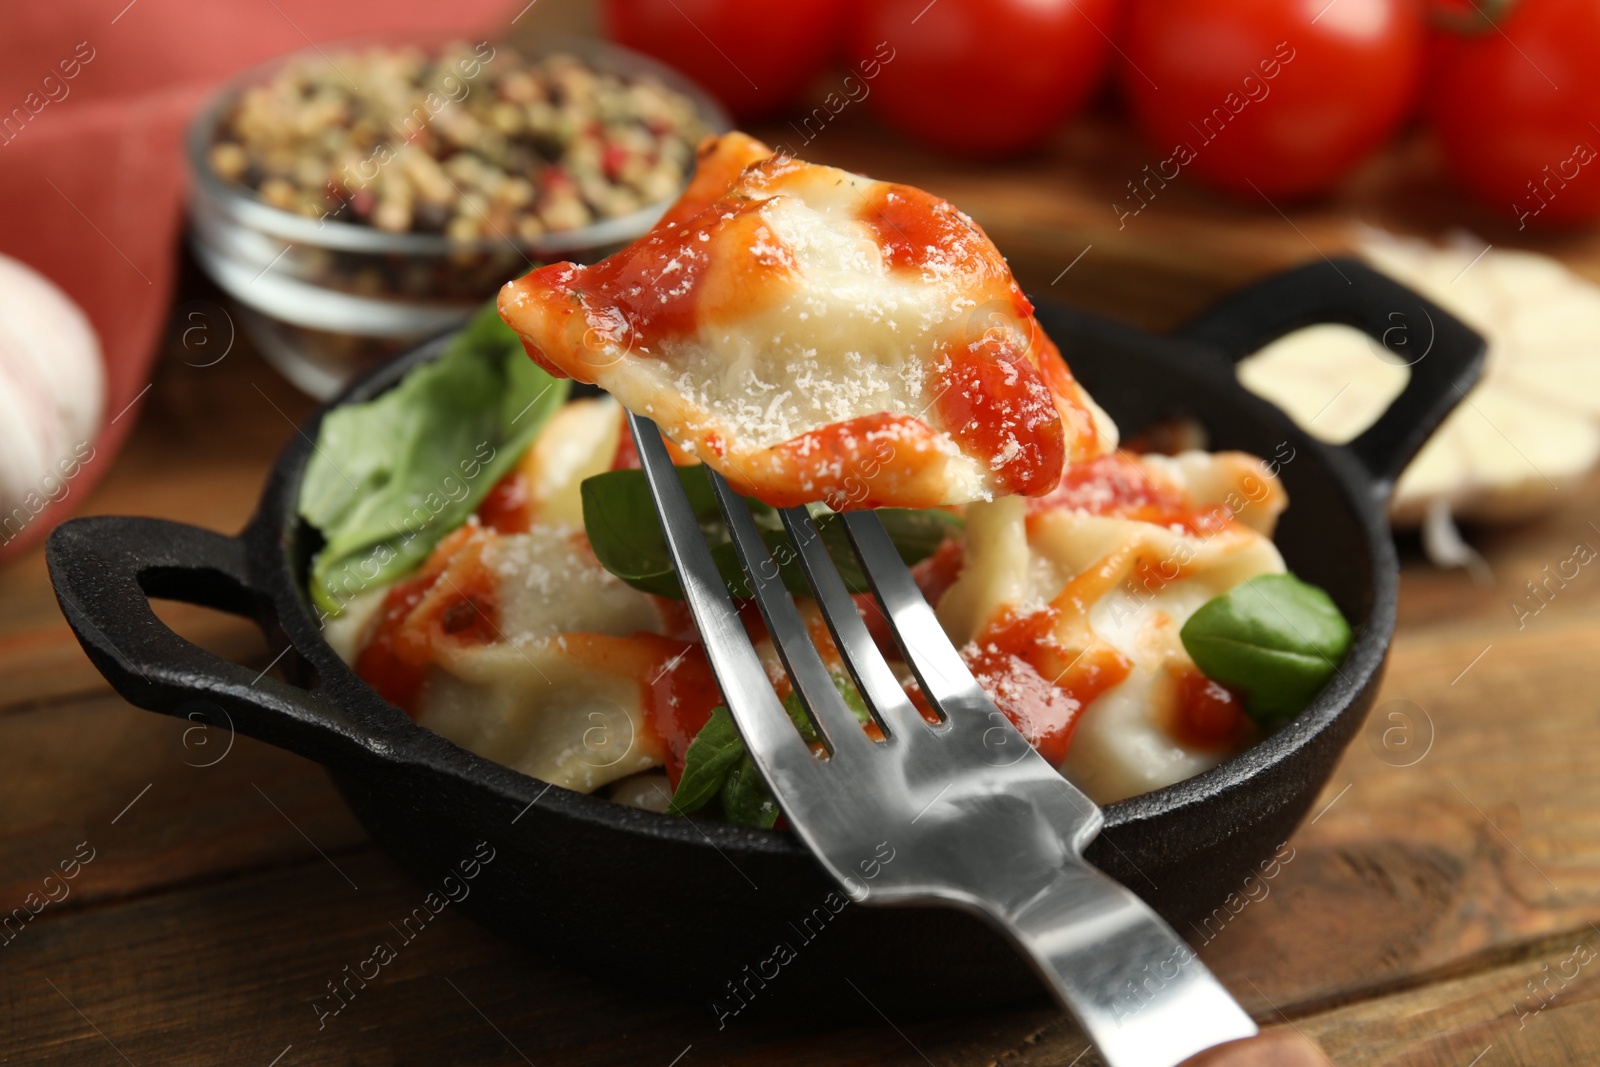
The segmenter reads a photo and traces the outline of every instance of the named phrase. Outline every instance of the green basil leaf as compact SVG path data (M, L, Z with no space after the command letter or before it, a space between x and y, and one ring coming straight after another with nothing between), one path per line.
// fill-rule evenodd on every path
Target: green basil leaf
M659 518L640 470L613 470L585 479L580 487L585 529L596 558L605 568L631 586L659 596L677 598L682 596L668 551ZM693 505L692 481L684 478L680 468L680 477Z
M854 716L864 726L872 721L864 701L851 678L843 671L830 671L830 677L835 687ZM809 743L815 743L820 739L803 708L798 694L792 691L784 701L784 707L804 739Z
M581 487L586 532L597 559L605 568L631 586L656 595L680 599L682 595L644 473L638 470L616 470L586 478ZM675 468L719 570L732 595L743 600L752 596L702 465ZM942 511L881 509L877 512L908 566L932 554L945 539L960 534L961 518ZM776 510L756 499L744 498L778 568L778 575L792 594L810 595L809 584ZM820 534L851 593L869 591L841 521L826 511L817 517Z
M772 827L779 809L753 761L746 751L743 759L728 777L721 794L724 816L728 821L741 825ZM851 679L843 672L829 672L833 683L858 721L864 725L871 720L865 704ZM792 692L784 701L784 708L807 743L815 743L820 739L804 711L798 695Z
M729 711L719 705L691 743L685 758L685 769L668 809L675 814L690 814L703 808L714 797L720 798L725 820L738 824L771 827L779 809L739 737ZM853 714L864 725L871 720L866 706L850 677L841 672L830 672L833 682ZM784 701L785 710L807 743L814 743L819 739L796 694L792 693Z
M810 745L821 740L805 711L796 692L792 692L783 700L783 706L785 710L805 741Z
M1352 641L1352 630L1327 593L1288 574L1256 577L1203 605L1182 628L1180 637L1191 658L1205 676L1244 695L1249 716L1265 726L1279 725L1297 715L1336 672Z
M859 722L864 726L873 721L863 698L857 689L853 681L846 674L838 672L832 672L832 677L846 705Z
M729 775L747 754L727 708L719 706L713 710L710 717L690 745L685 755L685 768L670 803L670 810L678 814L689 814L702 808L722 791Z
M736 825L770 828L775 824L780 812L754 762L747 753L728 776L720 795L724 817L727 821Z
M371 401L334 409L324 420L300 490L299 513L322 533L325 543L313 562L309 591L319 608L335 615L351 596L396 580L420 564L444 536L462 524L494 486L515 465L549 417L565 402L569 382L556 380L526 357L517 335L502 323L492 302L479 311L435 361L415 368L395 387Z

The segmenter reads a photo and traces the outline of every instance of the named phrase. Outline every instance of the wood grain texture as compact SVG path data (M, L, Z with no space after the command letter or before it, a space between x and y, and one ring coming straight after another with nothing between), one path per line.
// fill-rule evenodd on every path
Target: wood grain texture
M1338 1064L1380 1063L1402 1067L1534 1065L1593 1064L1600 1026L1600 932L1588 926L1549 941L1523 959L1457 980L1433 984L1397 995L1356 1004L1301 1021L1299 1027L1320 1044Z
M368 840L318 765L251 739L134 709L110 694L0 718L0 858L0 909L8 913L31 893L63 892L43 882L86 841L94 856L68 884L66 894L32 921L24 934L52 916L108 899L151 894L172 886L315 858L317 847L332 855Z
M1206 944L1201 954L1255 1011L1273 1005L1293 1013L1376 989L1393 988L1496 958L1511 949L1600 919L1600 781L1594 774L1592 749L1600 734L1593 697L1600 685L1600 665L1593 653L1600 629L1592 619L1509 637L1478 630L1443 635L1402 632L1372 720L1336 770L1315 817L1290 843L1295 853L1274 878L1250 888L1236 918L1224 908L1206 929L1186 931Z

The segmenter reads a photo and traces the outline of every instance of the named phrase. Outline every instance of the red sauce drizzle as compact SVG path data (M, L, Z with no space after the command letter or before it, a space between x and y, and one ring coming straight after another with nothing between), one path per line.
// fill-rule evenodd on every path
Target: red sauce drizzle
M526 476L519 467L514 468L493 487L478 508L477 515L481 524L503 534L525 533L530 529L532 522L532 492Z
M664 340L686 336L697 328L701 286L711 262L712 238L719 229L736 224L741 217L759 210L764 201L727 199L676 226L658 226L637 242L592 266L557 263L536 269L518 285L532 291L547 290L564 297L584 317L587 327L583 342L599 358L609 346L623 347L629 355L652 355ZM530 347L528 354L543 365L549 365L542 352Z
M386 596L374 634L356 662L356 672L386 700L412 714L438 647L448 644L487 644L501 639L493 593L493 575L481 559L480 527L465 527L441 544L417 575L392 587ZM581 633L562 634L562 650L577 663L636 681L640 689L646 727L658 744L674 789L682 773L687 749L722 699L702 646L695 638L685 609L681 637L639 633L624 637Z
M1004 492L1026 495L1045 494L1060 477L1066 457L1065 433L1056 403L1040 372L1012 342L1009 333L990 331L973 345L951 349L931 376L930 383L945 430L968 452L986 459Z
M859 216L873 231L885 262L892 268L918 269L934 261L960 267L975 266L975 227L945 200L916 188L895 183L880 186L876 196L864 206Z
M1108 645L1098 644L1080 653L1060 648L1053 639L1059 612L1047 607L1024 615L1007 611L962 652L975 677L1018 731L1053 765L1059 766L1066 756L1083 710L1103 693L1123 681L1131 670L1131 662Z
M1253 725L1244 710L1242 697L1191 667L1175 669L1176 698L1171 732L1180 743L1192 749L1213 750L1230 750L1240 746L1248 737Z
M396 635L437 579L437 575L420 575L391 586L384 600L378 625L370 641L360 654L355 665L356 673L377 691L385 701L410 713L426 676L426 667L414 665L401 658L395 647Z
M946 462L935 435L921 419L897 413L879 412L831 424L800 434L769 449L754 477L747 480L738 466L725 472L732 484L745 494L755 496L776 507L792 507L820 499L838 512L883 507L933 507L940 503L944 491L936 476Z
M641 688L645 725L659 743L671 785L676 788L683 772L687 748L723 699L700 643L646 633L637 633L624 637L590 634L563 634L565 652L573 660L605 672L635 679Z
M1079 398L1075 379L1059 349L1039 326L1036 320L1031 318L1027 321L1032 332L1030 342L1045 381L1055 396L1068 439L1070 457L1086 457L1098 454L1100 449L1099 428L1093 415Z
M770 183L790 171L805 166L796 160L773 156L766 146L745 134L736 132L703 142L697 153L696 165L691 180L677 201L672 204L656 225L660 227L687 222L726 196L734 184L746 176L754 186Z
M441 542L417 575L390 588L382 605L375 631L355 664L356 673L389 702L413 715L436 648L445 644L487 644L499 639L498 614L493 575L482 561L482 555L481 526L464 526Z
M1222 505L1198 512L1185 495L1174 487L1160 483L1130 454L1120 451L1091 460L1067 465L1056 488L1045 495L1027 501L1030 515L1060 509L1078 510L1092 514L1124 517L1166 526L1175 526L1194 534L1212 533L1227 527L1233 520L1232 512Z

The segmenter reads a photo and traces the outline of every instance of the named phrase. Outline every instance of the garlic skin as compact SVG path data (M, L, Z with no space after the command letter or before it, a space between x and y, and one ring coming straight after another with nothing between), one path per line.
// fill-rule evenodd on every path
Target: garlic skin
M1440 245L1368 228L1358 234L1358 249L1373 266L1423 295L1481 333L1489 344L1484 376L1438 429L1399 479L1391 505L1391 521L1399 527L1416 527L1442 505L1453 517L1493 522L1518 520L1544 511L1600 461L1600 289L1550 257L1523 251L1488 248L1482 240L1461 232ZM1239 378L1248 389L1279 405L1314 436L1335 443L1345 443L1370 426L1405 385L1409 360L1425 359L1431 337L1407 336L1402 357L1349 326L1316 326L1286 336L1240 363Z
M52 501L63 497L101 425L106 399L106 385L100 343L83 311L54 284L20 261L0 254L0 525L0 543L10 541Z

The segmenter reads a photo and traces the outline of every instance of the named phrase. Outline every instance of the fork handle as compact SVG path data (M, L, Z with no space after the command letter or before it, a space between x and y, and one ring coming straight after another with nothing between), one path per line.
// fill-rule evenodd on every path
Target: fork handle
M1043 889L1007 909L1000 922L1028 955L1101 1052L1108 1067L1174 1067L1206 1050L1258 1034L1255 1024L1182 939L1134 893L1075 856L1066 862Z

